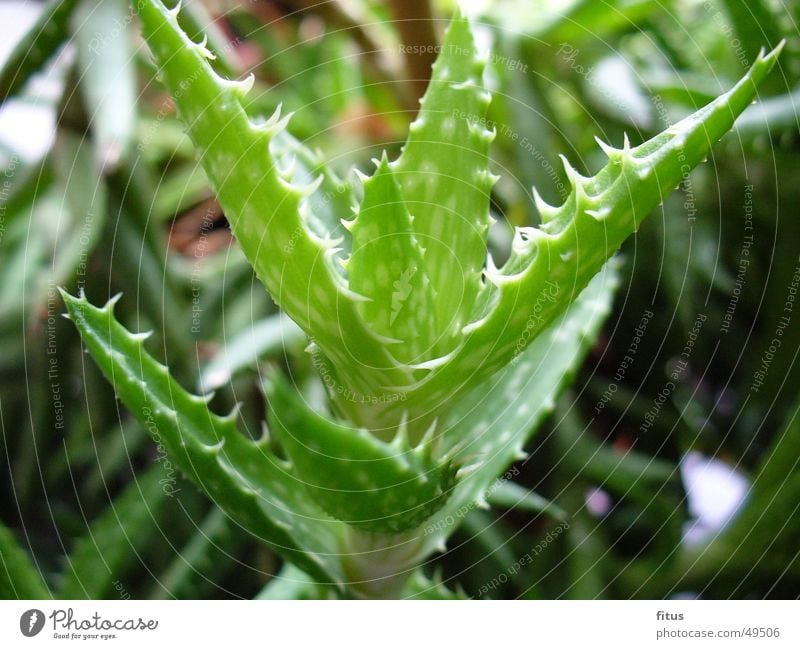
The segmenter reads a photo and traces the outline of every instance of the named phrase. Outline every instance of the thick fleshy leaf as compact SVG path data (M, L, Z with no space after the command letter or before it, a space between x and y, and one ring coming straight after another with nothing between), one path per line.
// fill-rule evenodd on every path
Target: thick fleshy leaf
M322 237L329 236L341 240L340 245L344 253L350 251L350 235L342 223L343 215L349 214L356 202L351 185L338 177L317 152L310 150L286 130L279 130L270 143L270 151L280 169L291 169L293 182L301 186L309 186L316 182L320 183L318 189L306 197L309 208L307 215L308 225L317 236Z
M466 469L445 506L423 525L426 552L441 547L446 539L475 505L486 505L488 496L513 475L501 475L513 461L525 458L523 446L540 423L554 408L556 399L572 377L595 340L600 327L610 310L612 295L619 282L613 259L594 279L568 310L530 345L515 364L500 372L487 384L461 400L445 429L445 445L459 449L456 458L472 464L472 470Z
M489 171L488 148L495 134L486 127L486 117L491 95L483 86L483 60L479 57L468 20L457 11L447 31L417 118L411 125L408 139L398 160L392 164L408 209L414 218L413 227L420 245L425 251L424 258L436 298L435 309L438 329L442 336L438 346L442 354L448 351L471 316L475 299L480 287L480 275L485 263L489 222L489 201L491 188L495 180Z
M412 219L384 154L373 176L364 181L364 196L357 217L349 226L352 236L352 253L346 265L350 288L369 299L359 306L365 318L374 330L387 338L396 341L390 344L391 354L404 363L420 362L432 355L435 330L434 300L422 252L412 229Z
M729 91L705 107L639 146L632 148L626 140L622 150L600 143L610 160L595 176L588 178L579 175L564 158L565 169L571 184L571 193L561 207L551 207L537 197L537 205L543 221L541 228L517 228L510 258L501 269L487 268L484 278L494 289L483 314L464 328L462 343L432 372L417 384L405 387L408 398L402 407L413 412L426 412L456 394L475 387L512 361L572 302L626 238L636 231L643 220L687 175L689 171L706 157L712 145L730 129L736 118L753 101L757 86L770 71L780 53L780 47L770 53L761 55L744 78ZM381 416L392 419L397 404L390 404Z
M542 228L519 228L509 262L497 272L487 273L487 279L498 287L496 302L484 319L471 324L464 354L478 359L491 355L493 362L484 364L483 372L491 373L511 360L515 354L518 337L530 321L531 311L519 305L540 306L535 315L532 338L585 287L601 266L638 227L649 214L682 180L686 173L705 158L712 145L730 129L738 115L752 102L758 84L772 68L778 54L778 50L759 58L745 77L731 90L707 106L638 147L632 148L627 143L621 150L602 145L610 160L598 174L590 178L581 177L564 158L565 169L571 185L571 193L562 207L553 208L540 201L538 206L543 220ZM542 299L554 293L558 294L556 300ZM497 331L507 332L498 338Z
M341 240L331 232L320 234L314 226L324 222L312 215L314 186L300 186L293 165L281 167L271 153L272 143L286 124L277 115L261 125L249 119L241 102L253 79L241 82L224 80L214 72L207 61L208 53L202 45L191 42L177 23L176 16L158 0L142 0L139 10L145 36L161 69L163 81L174 95L180 116L200 152L204 168L243 251L274 299L337 366L351 368L341 379L362 394L372 395L380 384L403 384L409 380L410 371L391 356L383 338L366 325L356 307L364 298L350 291L335 259Z
M416 527L442 506L453 484L456 470L448 459L434 458L429 441L414 448L409 447L402 426L393 442L383 442L366 430L352 428L325 418L311 410L301 397L275 374L268 382L267 389L270 407L269 418L270 430L281 443L293 465L293 473L309 495L330 515L360 529L384 534L397 533Z
M222 508L234 522L271 545L278 552L324 583L341 584L342 578L337 557L342 525L332 521L296 488L296 482L290 475L290 466L273 455L264 441L252 441L244 437L237 428L234 414L222 418L208 410L207 399L187 393L170 375L168 369L153 359L143 348L143 336L129 333L113 316L113 300L101 309L93 306L84 297L76 298L62 291L70 318L76 325L85 344L125 405L145 426L157 442L162 444L175 464Z
M455 401L509 363L567 307L646 216L695 166L752 100L757 86L773 65L779 51L759 57L747 76L731 91L640 147L616 149L603 144L610 161L596 176L586 179L565 164L573 191L559 209L537 201L543 227L518 229L509 261L499 270L486 258L485 237L489 222L488 195L492 181L486 158L491 134L484 126L489 93L481 87L482 70L467 21L458 14L450 26L422 109L400 158L390 166L403 198L430 282L437 334L435 354L419 363L406 363L397 338L375 330L364 315L378 321L376 293L368 297L356 291L335 260L346 240L332 238L329 209L323 219L314 216L310 190L297 187L295 172L270 152L281 126L274 120L258 127L247 116L241 104L243 84L221 80L208 65L204 48L189 41L158 0L145 0L141 11L145 32L196 146L201 150L207 171L248 259L277 302L313 338L315 354L336 388L369 397L356 404L332 394L338 415L373 431L392 431L405 416L413 439L419 439L430 421L445 415ZM413 267L416 247L404 246L400 252ZM353 282L368 290L364 274L357 271ZM388 319L392 317L390 293L380 297L390 304ZM407 293L401 282L398 298Z

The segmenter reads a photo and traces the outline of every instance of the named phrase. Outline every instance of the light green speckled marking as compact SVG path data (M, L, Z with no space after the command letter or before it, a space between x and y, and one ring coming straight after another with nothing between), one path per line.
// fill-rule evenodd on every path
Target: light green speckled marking
M389 344L392 355L408 365L421 362L432 356L435 331L434 297L420 247L412 229L412 220L389 165L384 154L374 175L364 182L364 196L357 216L350 226L352 237L352 254L346 265L351 289L370 300L359 305L365 320L380 334L398 342Z

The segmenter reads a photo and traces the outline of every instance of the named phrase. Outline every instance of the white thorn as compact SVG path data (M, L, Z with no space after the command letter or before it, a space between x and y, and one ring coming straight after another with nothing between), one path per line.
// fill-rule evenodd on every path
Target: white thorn
M429 444L432 440L438 424L438 417L433 420L433 421L423 435L418 445L418 448Z
M583 178L571 164L564 154L559 154L566 175L570 183L574 187L580 186L580 182Z
M486 272L491 273L498 273L499 269L496 265L496 263L493 258L491 251L488 251L486 261Z
M270 117L264 124L264 128L269 128L273 127L280 121L281 117L282 107L282 103L279 103L273 113Z
M619 150L609 144L605 142L597 136L595 136L595 140L598 145L610 161L619 157Z
M401 419L394 437L392 440L391 445L396 448L401 449L408 448L409 444L408 435L408 428L407 424L408 420L408 412L404 410L401 416Z
M484 272L484 275L487 281L497 288L501 288L505 285L518 279L517 275L506 275L500 272L492 273L488 272ZM488 318L484 318L484 319L471 323L462 328L462 333L468 333L476 329Z
M324 179L323 175L321 174L309 183L305 185L293 185L294 189L300 192L304 196L308 196L316 192L322 183Z
M409 364L410 369L418 369L433 370L449 362L455 355L455 349L446 355L416 364Z
M111 297L106 303L103 308L103 310L109 310L113 311L116 304L122 297L122 292L118 292L118 293ZM85 299L85 294L82 298Z
M342 295L355 302L371 302L374 301L370 298L354 291L345 285L340 285L339 288ZM398 343L402 341L382 336L375 335L383 342L392 343Z
M235 87L242 97L246 96L250 92L254 86L255 80L255 76L252 72L248 76L240 80L234 81Z
M604 206L597 210L585 210L586 214L599 221L602 221L610 215L611 211L610 207Z
M491 314L484 315L484 317L470 323L462 327L461 333L465 336L480 328L484 326L489 319ZM492 280L487 277L488 282Z
M284 167L276 164L279 173L287 180L289 180L294 177L297 162L296 157L293 153Z
M631 146L628 134L626 131L623 135L623 151L626 153L630 153L631 149Z
M234 422L237 420L242 409L242 402L236 402L235 404L227 416L224 417L226 420Z
M536 187L532 187L532 194L535 206L541 217L543 222L551 220L558 214L558 208L547 203L541 196Z
M217 443L213 444L204 444L204 448L213 453L219 453L223 448L225 444L225 438L221 438Z
M195 44L196 50L205 58L209 60L215 60L216 56L207 48L208 38L205 33L201 42Z

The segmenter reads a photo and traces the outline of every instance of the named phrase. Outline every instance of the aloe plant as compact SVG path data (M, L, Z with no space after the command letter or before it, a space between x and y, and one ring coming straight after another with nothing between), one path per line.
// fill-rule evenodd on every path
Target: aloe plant
M780 52L761 53L745 78L711 104L639 146L600 144L609 161L594 177L583 177L562 157L571 192L561 207L550 206L535 194L541 226L517 228L509 259L498 269L487 250L493 176L488 156L494 133L484 127L490 98L468 20L457 11L448 29L426 93L400 157L391 162L384 153L371 176L345 182L285 131L289 116L258 120L247 114L245 101L253 80L223 80L211 66L212 54L181 31L176 13L155 0L137 2L144 34L241 248L272 297L309 337L309 350L328 390L330 411L315 412L277 371L269 371L264 385L268 400L268 435L253 441L238 432L235 412L223 418L208 409L208 397L188 394L143 347L144 336L128 332L113 316L113 301L101 308L64 293L67 309L89 350L130 410L158 433L171 458L236 521L324 586L362 596L399 596L412 573L409 593L420 597L417 567L448 538L468 509L483 502L497 478L523 451L523 445L579 363L609 309L617 275L612 256L654 207L688 175L749 104Z

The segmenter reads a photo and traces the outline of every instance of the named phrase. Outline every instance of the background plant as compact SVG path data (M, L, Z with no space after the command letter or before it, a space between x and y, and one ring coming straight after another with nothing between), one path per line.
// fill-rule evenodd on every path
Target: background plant
M664 209L679 217L662 221L663 228L684 225L683 231L661 233L657 224L653 226L652 236L657 245L659 235L670 241L685 240L690 233L692 245L663 247L671 254L682 251L685 255L663 264L666 277L675 268L675 276L658 283L657 297L667 291L657 304L662 307L655 310L661 323L649 323L647 335L656 340L659 333L665 332L664 337L668 340L670 335L675 339L663 345L664 358L659 361L658 354L645 355L640 352L630 373L624 381L635 390L641 386L643 394L627 399L623 396L616 396L604 410L601 417L587 425L581 421L581 408L568 407L573 402L566 400L564 412L557 419L556 434L548 435L546 426L541 429L538 439L543 441L541 446L527 448L534 453L523 465L522 481L530 486L536 485L538 491L548 494L563 509L569 512L571 525L568 533L559 536L546 550L559 559L548 559L548 554L537 555L537 561L532 562L529 569L517 571L501 587L492 590L493 595L528 593L559 595L558 588L565 583L576 584L572 594L642 593L649 585L656 595L668 594L673 588L682 587L685 580L690 587L714 589L716 581L722 582L717 587L724 593L725 589L742 588L750 581L738 582L736 576L752 578L743 565L737 568L735 561L729 561L723 549L719 553L720 558L715 565L709 558L716 553L705 552L703 558L708 560L710 567L695 568L706 563L692 559L691 552L676 552L683 522L687 518L678 505L681 502L681 485L677 483L674 463L689 448L700 448L710 454L716 447L704 417L703 411L712 414L708 418L713 423L713 416L719 417L718 395L706 388L688 389L698 381L693 369L679 387L668 395L668 405L661 410L655 425L662 434L659 436L649 434L637 443L640 450L658 455L662 464L648 460L635 463L639 458L635 453L628 453L623 457L602 453L606 451L613 453L610 447L597 445L595 432L611 430L617 445L617 450L630 443L623 434L626 430L625 417L620 418L622 423L616 422L616 418L608 422L605 419L613 409L625 412L628 419L627 430L637 431L641 420L649 410L653 398L663 389L665 374L651 370L646 377L654 384L648 395L647 381L635 372L648 370L651 367L662 367L668 356L679 354L684 345L687 331L690 330L698 312L696 295L704 297L710 286L715 287L710 299L718 299L717 315L725 312L729 305L729 299L735 285L736 273L730 273L727 278L728 282L718 279L715 263L718 257L714 250L733 250L734 261L730 262L736 272L737 251L742 248L739 229L731 234L734 242L726 247L718 242L722 240L711 225L708 225L709 218L699 219L701 213L714 214L712 194L707 192L706 200L710 202L704 206L701 201L704 198L697 187L717 187L726 181L693 181L690 187L685 187L678 203L667 201ZM565 36L559 30L567 30L567 25L582 24L571 14L570 19L562 19L546 26L531 27L528 34L511 38L502 26L514 22L521 24L519 17L508 8L494 12L490 20L505 37L497 40L499 46L496 51L503 51L503 48L528 48L528 54L518 60L550 60L555 68L550 79L558 79L562 85L540 88L544 78L530 74L530 70L524 72L521 67L510 64L514 57L501 58L495 54L489 64L501 92L497 94L510 97L508 101L493 102L488 117L497 124L498 138L492 153L502 165L516 171L510 175L513 181L503 180L494 188L494 208L511 222L522 224L529 211L521 207L530 203L530 198L522 195L523 188L530 184L517 186L513 182L514 177L524 178L524 174L539 174L537 185L552 202L557 202L559 182L566 187L566 180L553 157L557 150L568 152L571 161L585 161L587 170L596 170L598 162L590 157L584 158L591 151L596 151L596 145L588 141L588 136L602 129L606 140L622 142L621 131L628 130L633 140L635 127L646 128L644 123L629 124L630 117L641 114L629 109L615 112L615 106L633 97L631 88L619 88L619 96L612 101L608 92L598 92L598 88L610 87L608 84L598 84L596 78L585 73L597 60L606 58L602 56L608 50L602 51L600 56L591 49L597 47L593 38L574 38L574 33ZM185 264L182 279L180 273L167 273L163 270L164 259L171 263L177 260L173 256L164 254L164 249L149 219L154 212L153 206L139 204L140 220L129 223L130 235L127 237L130 255L108 254L107 266L111 271L118 272L121 278L135 274L140 269L151 281L144 280L140 299L135 297L128 281L118 285L125 287L126 297L118 307L118 316L131 324L132 330L156 329L156 336L165 338L151 343L151 350L164 350L157 356L167 359L171 369L187 386L192 384L201 360L193 349L193 341L185 332L186 327L175 326L182 322L190 325L198 286L203 297L203 313L214 312L205 300L216 285L220 301L225 301L225 318L198 318L201 327L213 327L217 323L219 326L224 322L227 330L234 330L237 316L244 325L240 329L247 329L249 340L237 348L251 352L254 338L262 343L265 354L277 352L279 358L283 357L280 330L281 323L277 320L251 329L252 314L260 308L267 310L267 302L258 285L253 285L252 276L242 260L226 263L227 268L224 282L219 281L219 274L210 273L207 278L196 273L196 257L189 256L189 262ZM474 593L503 573L528 551L525 546L535 540L534 527L544 536L557 523L542 515L533 520L529 516L519 519L508 529L505 520L521 514L489 518L480 509L466 506L466 512L460 515L459 522L463 523L463 539L459 536L451 543L451 549L440 561L450 575L459 575L454 581ZM113 215L118 208L121 214L136 207L133 203L143 196L168 196L160 193L169 184L165 180L159 192L130 192L130 180L140 173L146 151L153 164L159 164L159 159L169 161L167 179L176 178L177 196L186 203L202 200L206 191L202 174L197 173L197 165L188 157L183 177L179 164L169 158L173 155L169 148L174 146L165 135L169 132L170 121L160 109L153 110L154 119L143 130L140 144L143 146L133 172L109 171L107 165L102 183L98 183L99 191L74 190L76 198L88 195L103 198L102 193L106 193L105 199L113 206L104 211ZM698 105L710 96L677 92L674 85L670 86L668 78L665 82L663 72L664 62L650 54L646 46L662 56L668 48L657 40L657 47L646 38L650 34L667 34L666 38L676 39L675 33L658 22L666 20L659 12L627 7L616 8L623 12L630 10L632 13L626 14L637 22L644 29L638 32L619 33L628 29L617 20L618 12L610 12L606 19L597 21L597 16L591 17L599 35L619 40L619 47L627 55L626 58L635 62L640 73L646 72L652 75L652 80L633 82L633 90L641 86L660 95L664 109L678 112ZM730 420L744 427L738 451L731 457L748 459L745 451L752 453L752 429L763 423L767 444L772 438L776 443L787 444L781 440L791 440L791 434L783 437L774 431L781 431L780 417L790 411L786 404L781 407L779 398L777 406L768 401L760 409L734 408ZM767 106L775 107L746 122L736 134L745 147L758 147L758 136L768 130L777 128L782 133L776 138L789 152L792 146L792 105L790 96ZM219 394L213 409L221 411L238 399L245 403L242 420L253 436L258 436L257 423L262 415L258 412L260 399L245 367L253 357L251 353L244 353L242 367L244 373L233 383L228 394ZM638 286L645 297L637 302L630 297L621 310L621 324L608 330L614 343L609 349L626 348L630 341L630 332L634 330L646 308L652 308L653 277L642 278L638 283L631 280L631 287ZM762 573L754 575L756 583L766 584L765 593L776 584L791 583L792 556L790 537L780 534L770 537L775 539L775 547L780 547L781 538L787 539L786 552L778 555L775 563L781 570L788 564L790 568L781 580L774 580L783 573L765 566ZM585 510L583 496L588 488L600 485L613 497L619 499L611 512L598 522ZM213 225L213 221L218 220L218 209L213 204L205 204L198 210L194 219L199 226L200 238L195 243L195 251L208 244L209 239L222 239L226 233ZM297 383L305 388L309 399L320 392L313 379L314 374L307 370L312 361L304 360L301 353L291 355L291 369ZM221 376L223 385L232 370L238 371L236 364L231 364L224 353L212 360L204 375L205 383L218 383ZM498 488L491 493L501 507L543 504L525 492L509 494L506 488ZM726 51L719 46L731 40L723 28L718 29L721 34L715 42L715 28L718 27L715 13L698 14L698 19L705 17L709 35L709 51ZM511 120L505 114L519 106L541 106L536 112L545 116L544 120ZM109 146L97 149L92 145L83 147L86 150L83 157L89 169L98 159L106 164L113 161L114 156L108 157ZM595 417L594 407L610 382L602 378L591 383L598 393L589 398L582 415L588 418ZM774 289L777 304L790 284L794 270L789 262ZM754 455L745 466L752 467L754 475L760 475L761 465L769 466L769 459L775 455L771 449ZM742 534L744 541L736 541L736 537L717 540L737 549L742 543L745 549L747 542L758 542L764 533L756 526L756 533ZM101 295L108 287L108 271L104 271L102 264L96 266L101 272L93 274L99 285L93 294L91 285L86 287L90 295ZM596 130L594 128L581 128L581 107L593 106L592 117L602 125ZM33 410L43 416L57 415L56 411L49 407L49 401L53 398L45 373L41 382L47 389L41 395L47 405L47 408ZM718 365L716 360L713 366L722 378L722 384L732 374L730 368L737 367L738 359L736 355L742 353L740 348L734 349L733 361L728 366ZM754 180L745 183L753 186L752 203L764 205L769 200L757 193L766 191L761 183ZM619 362L613 357L613 350L601 356L609 366L606 371L609 378L618 374ZM759 525L769 525L769 520L783 522L788 510L777 510L777 515L754 516ZM209 512L208 525L218 530L229 527L215 509ZM673 318L667 309L667 317L662 319L664 305L679 304L680 316L674 318L676 323L680 318L681 326L673 323L671 335L669 325ZM97 376L97 390L89 392L99 400L105 398L107 404L115 403ZM791 386L791 370L794 368L792 354L780 354L784 368L789 370L787 382L777 384L781 386ZM181 579L186 579L186 574L191 574L191 566L195 564L178 559L172 574L185 573ZM176 295L182 293L185 301L182 308L179 295L166 300L160 293L169 290L165 279L177 285ZM533 50L529 36L536 34L542 48L550 42L549 57ZM730 82L742 72L734 49L730 54L734 64L729 65ZM215 570L241 575L241 570L234 571L229 561L212 561ZM758 161L766 159L765 153L748 157L748 172L757 174ZM323 113L316 128L312 126L311 133L324 135L330 118ZM776 15L772 17L778 27L777 35L793 36L782 22L787 16ZM98 421L102 408L90 409L94 430L108 430ZM688 62L682 67L676 60L673 70L675 69L697 75L704 73ZM769 238L755 238L767 247L765 259L791 259L792 254L770 257ZM736 190L721 194L731 196L738 192L745 200L742 182L729 180L732 176L725 176ZM39 349L44 361L48 361L45 345L41 341L46 341L46 327L43 327L42 338L34 349ZM770 330L776 326L774 319L766 319L763 344L769 342ZM78 466L72 458L64 463L61 471L66 480L69 478L69 469ZM657 102L653 102L653 112L657 119L651 121L651 129L658 129L658 120L664 115L659 111ZM76 279L80 280L80 250L72 256ZM699 333L714 342L716 329L707 325ZM402 141L403 126L395 124L395 136L385 135L390 140ZM749 376L738 371L734 374L742 382L742 392L749 387ZM633 262L638 260L634 249L626 258L633 271L642 266ZM649 241L646 225L631 245ZM702 388L708 382L714 382L713 372L700 372ZM91 445L83 449L90 465L97 464ZM668 580L641 579L641 575L667 573ZM741 148L737 147L728 156L731 165L735 159L741 162ZM30 444L20 446L32 457L29 467L41 450L31 450ZM736 308L736 322L738 322L747 304L745 300L740 301ZM696 222L688 220L691 205L688 199L691 193L697 218ZM523 125L531 124L542 132L534 136L534 133L522 133ZM214 550L199 540L193 547L201 546L197 556ZM767 149L770 160L778 160L780 170L781 152ZM181 208L163 197L166 213ZM604 538L616 539L613 550L603 550ZM232 535L238 543L251 543L247 536L240 533ZM188 488L184 485L179 504L184 505L184 499L196 496L196 494L189 495ZM184 533L190 534L197 514L187 516L188 527ZM93 486L105 484L107 472L99 473ZM108 432L107 439L121 446L119 434ZM774 277L772 267L766 276L768 281L762 282L768 290ZM65 337L70 335L60 330L57 339L63 351ZM155 513L142 522L143 526L156 525L153 520L157 520ZM29 278L29 257L25 258L22 275ZM776 376L775 381L781 381L787 372L774 374L773 366L767 376ZM58 471L46 471L49 480L58 481ZM35 481L13 481L30 490ZM697 88L712 88L698 75ZM629 323L624 325L627 311L632 303L636 306L629 318ZM126 222L118 217L111 232L120 228ZM253 114L264 114L265 106L253 106ZM165 465L161 456L154 457L156 469ZM142 231L148 233L144 245L135 233ZM719 439L730 442L732 435L717 432ZM48 295L43 291L42 303L49 313ZM236 295L240 306L227 304L231 295ZM117 418L116 408L112 406L108 415L113 422ZM761 354L754 353L754 371L757 371ZM564 446L553 446L555 440L563 433ZM557 578L560 570L567 570L567 576L574 575L574 578ZM117 568L130 574L137 574L135 567ZM639 412L629 413L628 404L639 405ZM179 152L182 145L183 155L190 156L191 152L184 145L177 144ZM78 157L67 149L66 160L70 162ZM552 579L556 590L541 590ZM498 227L494 237L502 240L504 229ZM126 459L126 448L117 451L117 458ZM760 286L753 272L746 279L757 283L749 286ZM753 299L754 309L759 306L761 291ZM561 45L568 42L573 49L568 55ZM677 52L688 50L679 43L672 45ZM754 418L740 424L745 411ZM123 429L131 429L131 420L123 419ZM381 126L385 133L391 133L392 123ZM526 93L524 102L513 98L523 91ZM204 500L197 497L198 508L207 507ZM34 193L37 203L41 200L42 191L36 190ZM174 341L168 338L168 329L175 329ZM761 214L780 214L780 211L766 209ZM154 263L146 273L147 266L145 260L150 257ZM166 514L164 520L169 520L173 526L176 517ZM378 149L366 150L363 155L378 154ZM791 238L779 237L787 246L791 246ZM74 435L65 437L80 446L80 443ZM51 214L58 213L54 218L61 218L62 210L51 210ZM69 246L62 246L63 239L59 241L58 250L70 249ZM756 392L749 397L753 402L761 398ZM773 503L775 499L767 496L761 503ZM717 431L726 430L725 423L717 424ZM779 457L791 457L791 447ZM297 114L299 118L309 112L306 107ZM715 155L723 155L724 146L715 150ZM724 169L724 160L715 165L715 169ZM789 349L797 349L788 338L786 344ZM585 572L581 565L594 567L593 571ZM88 363L82 371L90 373L93 371ZM101 586L108 589L111 582L103 580ZM533 150L522 142L537 143ZM350 160L343 160L342 169L348 168ZM163 497L167 507L175 500ZM165 146L166 152L158 154L158 146ZM129 269L119 267L119 263L130 263ZM470 556L482 558L477 566ZM211 341L215 338L214 333L203 335ZM765 394L780 397L780 390ZM708 575L723 575L709 582ZM263 93L263 96L274 98L275 92ZM33 529L32 526L18 526L18 530ZM93 221L94 226L102 228L102 221ZM214 260L201 255L207 265ZM614 338L615 331L623 338L620 342ZM733 7L729 7L726 15L734 15ZM308 83L298 83L298 87L307 89ZM792 79L790 69L785 71L786 78ZM699 239L705 226L708 228L703 239ZM694 363L699 363L696 351L693 352ZM791 53L793 42L790 39L787 50ZM711 392L704 406L704 393ZM46 162L47 169L56 168L52 163ZM58 371L68 371L63 362ZM751 129L749 138L740 134ZM556 146L550 143L553 140L566 146ZM791 227L779 219L782 228ZM661 249L650 242L649 249ZM132 535L132 538L146 538L146 535ZM256 92L250 95L261 98L262 93ZM472 568L468 573L463 573L466 565ZM576 389L581 392L581 382L576 383ZM49 369L46 362L41 364L43 370ZM118 526L123 534L131 531ZM567 96L570 89L574 89L574 96ZM97 126L100 123L89 119L89 123ZM129 312L127 305L138 305ZM54 437L50 443L57 442L61 436ZM83 524L82 520L76 521L78 529ZM327 79L331 77L328 73L319 75ZM622 293L633 296L632 289ZM218 49L225 53L225 43ZM211 224L203 227L203 223L208 219ZM165 309L173 310L171 314L164 314ZM66 352L57 354L60 361ZM29 296L30 293L20 291L20 295ZM581 136L586 135L587 141L581 142ZM140 445L146 437L140 434ZM77 208L77 214L82 214L82 207ZM773 93L781 92L773 85ZM557 180L549 174L553 169ZM122 238L114 238L115 246ZM80 428L71 416L68 419ZM679 442L676 437L683 436L683 442ZM781 201L787 195L781 191ZM225 263L224 256L219 257L221 263ZM52 572L62 572L57 566ZM724 67L715 66L716 70L723 70ZM98 247L106 251L114 248ZM536 422L532 419L528 422L531 426ZM564 80L575 85L564 85ZM692 571L681 566L692 566ZM519 158L516 164L512 164L514 158ZM581 435L576 437L577 432L586 431ZM173 229L173 242L177 231ZM704 348L696 344L695 350ZM563 51L554 57L553 52ZM548 162L548 165L542 164L541 159ZM71 178L68 170L64 176ZM61 308L54 305L56 313ZM768 414L773 421L766 421ZM660 86L656 85L661 75ZM747 325L749 320L740 320ZM576 471L579 478L573 479ZM292 124L290 128L301 128ZM128 562L131 554L126 553ZM648 132L645 129L640 138ZM296 134L302 138L302 131ZM334 138L341 144L341 138ZM505 246L498 246L498 252ZM19 291L19 284L13 286ZM785 469L793 468L791 463ZM551 505L548 511L555 511ZM701 7L696 10L708 11ZM719 57L720 65L724 57ZM548 196L548 191L556 194ZM245 286L246 290L236 289ZM538 105L530 99L535 98ZM14 415L10 413L4 419ZM551 459L545 457L551 453ZM785 485L781 492L785 494ZM758 41L754 36L751 41ZM203 536L198 532L198 539ZM561 481L555 477L562 476ZM653 569L659 567L661 572ZM726 574L734 576L725 578ZM755 58L753 53L750 62ZM635 38L644 34L645 37Z

